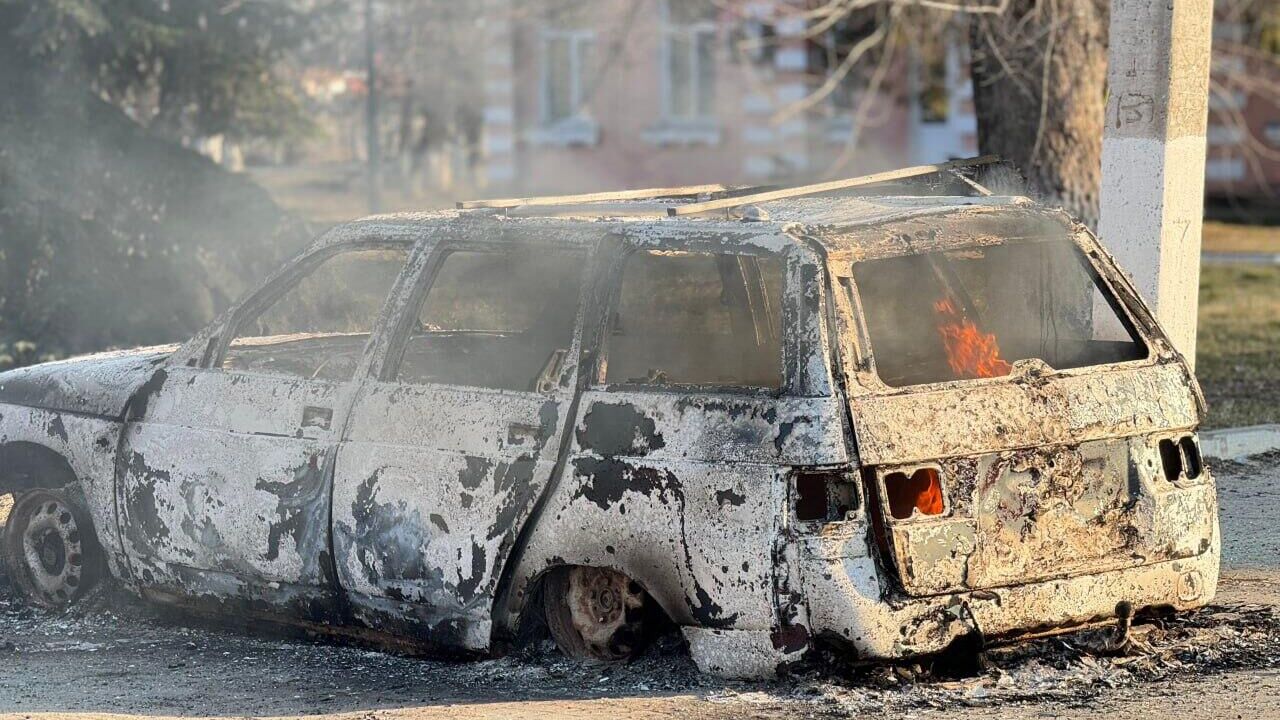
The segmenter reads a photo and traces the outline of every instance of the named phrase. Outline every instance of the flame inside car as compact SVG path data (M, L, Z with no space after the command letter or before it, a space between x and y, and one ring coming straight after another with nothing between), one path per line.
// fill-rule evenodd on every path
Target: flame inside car
M934 309L938 317L937 328L942 337L949 366L959 379L1002 377L1011 373L1012 365L1001 358L998 342L994 334L981 332L974 322L960 312L950 298L944 298L934 303Z

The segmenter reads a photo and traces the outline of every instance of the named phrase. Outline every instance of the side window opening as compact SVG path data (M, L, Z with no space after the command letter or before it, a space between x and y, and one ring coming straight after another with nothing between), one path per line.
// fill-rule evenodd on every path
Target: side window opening
M405 263L407 255L405 249L373 249L342 252L327 259L287 290L261 313L240 323L221 364L222 369L279 374L328 381L344 381L353 376L371 334L379 312Z
M581 252L520 249L504 252L453 251L444 258L419 311L416 325L411 331L396 380L414 384L441 384L523 391L546 391L553 387L573 341L584 262Z
M605 382L653 385L697 385L767 389L782 387L781 316L779 302L783 288L784 264L781 258L695 253L641 252L634 253L624 265L617 306L612 314L607 342Z

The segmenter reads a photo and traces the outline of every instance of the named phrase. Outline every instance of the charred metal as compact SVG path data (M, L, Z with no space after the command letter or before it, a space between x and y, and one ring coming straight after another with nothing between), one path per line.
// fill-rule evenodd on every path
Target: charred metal
M645 618L659 612L680 627L700 668L729 676L767 675L804 656L816 642L833 643L862 658L899 658L1098 622L1150 607L1194 608L1210 601L1217 585L1219 543L1214 482L1196 447L1202 404L1195 379L1129 281L1087 229L1022 197L799 198L767 203L746 223L710 213L670 219L655 201L508 214L477 210L372 218L335 228L186 344L83 358L0 374L0 494L45 491L97 539L103 570L143 597L170 604L263 617L440 653L501 652L539 617L566 653L611 661L633 651Z

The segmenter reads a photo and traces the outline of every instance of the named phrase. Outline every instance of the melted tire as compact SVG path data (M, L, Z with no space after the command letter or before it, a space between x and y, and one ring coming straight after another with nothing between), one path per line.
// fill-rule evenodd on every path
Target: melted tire
M80 599L101 578L104 562L87 512L62 491L37 489L25 493L17 497L3 530L1 555L11 584L33 604L52 610L64 609Z
M573 659L609 663L624 662L634 658L643 649L647 596L634 582L614 571L594 568L573 567L556 569L548 576L543 586L543 601L546 624L554 641L564 655ZM590 613L586 611L592 600L598 603L602 592L612 592L621 614L611 615L605 624L594 624Z

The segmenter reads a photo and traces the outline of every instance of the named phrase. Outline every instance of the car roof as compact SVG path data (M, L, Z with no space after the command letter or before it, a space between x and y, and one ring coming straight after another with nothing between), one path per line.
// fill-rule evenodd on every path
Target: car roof
M623 201L503 208L456 209L370 216L336 226L313 244L312 251L337 244L371 241L414 242L430 234L451 235L466 229L490 240L521 235L506 232L520 229L549 231L558 241L568 245L593 243L604 231L618 234L634 245L678 245L691 239L714 236L718 245L779 252L804 238L823 247L827 253L867 257L971 244L976 234L1007 233L1040 235L1044 232L1022 232L1021 228L1050 225L1058 230L1073 223L1063 212L1046 208L1023 196L884 195L788 198L734 209L732 215L722 210L670 217L669 209L690 201L677 199ZM904 239L901 225L908 225L931 235L925 242ZM928 232L946 227L947 233Z

